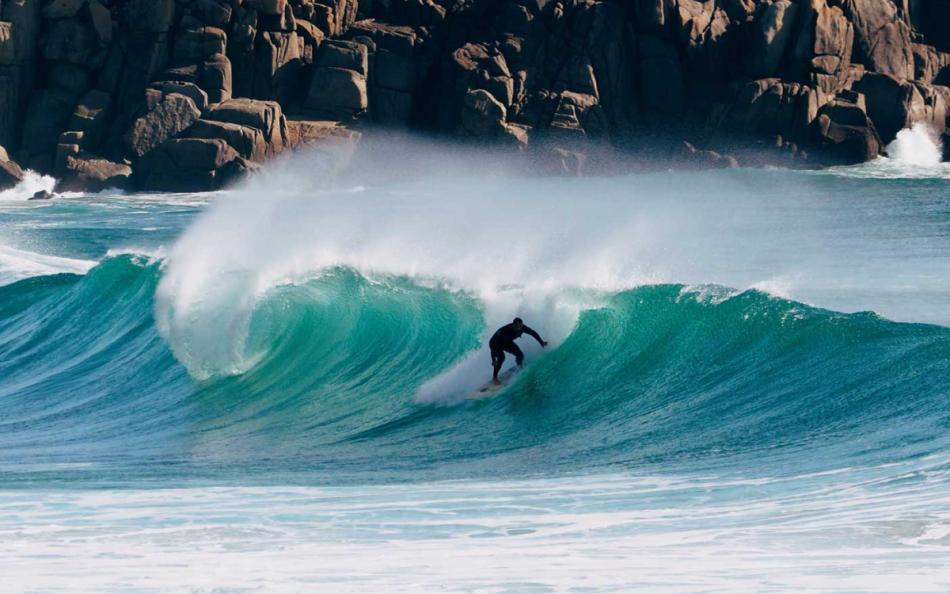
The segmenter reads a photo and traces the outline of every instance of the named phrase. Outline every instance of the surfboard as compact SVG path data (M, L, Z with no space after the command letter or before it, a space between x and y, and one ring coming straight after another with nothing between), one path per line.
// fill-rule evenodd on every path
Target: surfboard
M495 384L491 382L469 394L468 399L473 400L477 400L491 397L496 395L501 392L522 369L517 367L511 367L498 375L499 383Z

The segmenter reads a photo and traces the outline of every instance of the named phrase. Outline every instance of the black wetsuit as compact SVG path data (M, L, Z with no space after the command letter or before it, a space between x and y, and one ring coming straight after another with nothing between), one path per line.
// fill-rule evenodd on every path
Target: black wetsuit
M533 337L543 346L545 343L537 332L525 325L522 325L520 332L512 322L498 329L490 339L489 344L491 355L494 375L497 379L497 374L501 367L505 359L505 352L511 353L516 357L516 361L519 366L523 364L524 358L524 354L519 347L515 344L514 340L521 337L523 333Z

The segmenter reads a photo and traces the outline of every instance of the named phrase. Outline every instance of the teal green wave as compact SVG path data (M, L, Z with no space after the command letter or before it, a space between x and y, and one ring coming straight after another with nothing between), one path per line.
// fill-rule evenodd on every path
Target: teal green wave
M583 311L566 340L528 366L497 398L444 405L421 405L412 398L420 386L478 349L486 330L480 301L464 293L422 286L407 278L369 279L350 269L329 270L306 283L275 287L257 303L244 346L254 361L242 374L197 381L191 378L156 329L152 310L161 266L129 255L106 259L85 276L59 275L29 279L0 288L0 457L9 482L81 477L104 481L137 478L166 481L235 476L305 481L358 479L379 481L575 472L621 468L680 469L686 467L728 472L747 467L751 457L778 474L927 456L947 449L950 419L950 328L893 322L869 313L843 314L755 292L692 291L680 285L645 286L605 296L597 307Z

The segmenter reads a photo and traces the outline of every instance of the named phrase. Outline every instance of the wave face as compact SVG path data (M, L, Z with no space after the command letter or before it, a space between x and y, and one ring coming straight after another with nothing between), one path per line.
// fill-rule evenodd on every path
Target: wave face
M950 240L943 177L875 180L859 168L818 173L731 171L574 180L471 176L473 161L429 153L407 162L437 173L371 187L352 184L318 157L300 155L234 192L215 197L87 197L0 207L0 467L3 483L179 481L375 482L626 471L794 474L921 459L945 451L950 433L950 316ZM497 397L478 401L467 398L491 376L487 342L492 330L519 314L551 343L546 350L525 338L528 368ZM382 171L386 164L369 161L360 170ZM314 178L336 179L314 189Z
M740 468L767 460L788 472L819 470L872 460L876 463L926 456L946 448L950 411L950 330L941 326L890 322L871 313L841 314L751 290L738 292L716 287L652 285L597 295L597 304L580 309L575 324L550 352L532 353L529 368L500 396L479 402L460 398L449 389L433 397L432 379L474 360L482 382L490 371L488 356L478 349L486 329L482 303L465 292L413 282L403 277L370 279L349 268L333 268L300 283L275 286L260 297L249 313L240 374L215 373L196 383L177 360L192 356L186 343L174 354L151 321L162 265L134 256L105 259L85 276L65 274L33 278L0 288L0 399L6 404L0 424L0 463L13 474L42 472L42 462L56 462L56 473L153 478L164 476L293 475L298 480L400 480L408 477L515 476L540 472L579 472L648 466Z

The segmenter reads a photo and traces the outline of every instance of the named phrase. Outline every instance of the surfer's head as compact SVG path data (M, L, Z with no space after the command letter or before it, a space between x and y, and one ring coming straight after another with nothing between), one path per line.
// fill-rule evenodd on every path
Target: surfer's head
M516 317L515 319L514 317L513 323L514 327L518 330L522 329L524 325L523 321L520 317Z

